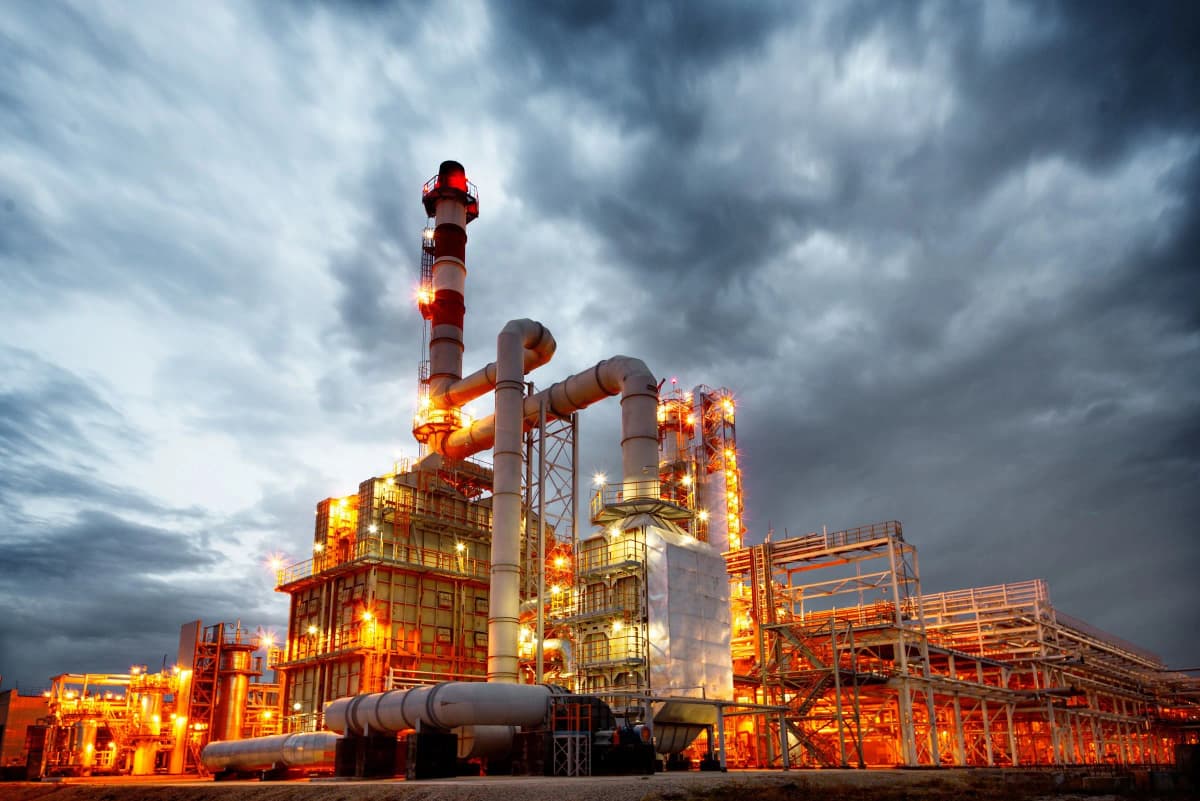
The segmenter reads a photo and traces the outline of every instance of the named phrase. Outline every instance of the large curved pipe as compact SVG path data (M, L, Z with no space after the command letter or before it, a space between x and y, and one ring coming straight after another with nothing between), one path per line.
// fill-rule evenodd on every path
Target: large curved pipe
M518 328L506 326L498 337L495 412L490 422L453 433L441 445L443 454L461 458L493 445L494 477L488 635L488 682L516 683L519 679L518 640L521 495L521 432L539 418L539 410L544 403L548 412L563 418L607 397L620 393L622 410L622 458L626 497L658 497L658 458L657 419L658 383L643 361L622 355L600 362L592 369L576 374L527 399L523 397L522 350Z
M544 397L547 401L549 414L563 417L587 407L604 398L620 393L622 397L622 456L623 480L627 482L654 482L657 478L658 457L657 448L657 381L643 361L628 356L615 356L525 399L522 410L524 425L529 427L537 423L540 403ZM443 444L443 453L454 458L464 458L492 447L496 437L495 416L489 416L451 434ZM654 494L649 486L643 494Z
M325 723L332 730L352 735L391 733L426 727L448 730L466 726L537 726L542 724L548 713L548 700L562 690L546 685L535 685L470 682L445 682L434 685L337 699L325 707Z
M497 379L497 362L491 362L484 367L448 386L440 392L432 386L430 398L433 405L440 408L454 408L459 407L489 392L495 387ZM542 324L527 318L508 322L504 328L512 327L522 337L523 359L523 374L527 374L550 361L556 349L556 342L550 331Z
M201 763L210 771L232 770L245 771L266 770L277 766L297 768L321 769L334 767L336 745L341 736L331 732L305 732L235 740L209 742L201 752Z

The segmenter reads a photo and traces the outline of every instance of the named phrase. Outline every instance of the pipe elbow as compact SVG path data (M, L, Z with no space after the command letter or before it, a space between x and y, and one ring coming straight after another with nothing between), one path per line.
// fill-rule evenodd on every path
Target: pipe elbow
M549 362L555 353L557 345L552 333L541 323L527 318L513 319L504 325L500 333L501 340L512 337L520 341L523 351L523 370L527 373Z
M464 459L492 446L494 442L495 433L493 416L474 421L469 427L456 430L443 441L439 450L444 457L455 459Z
M633 357L618 355L604 361L600 364L599 376L604 389L611 394L620 394L624 397L635 395L652 395L657 398L658 392L658 383L653 373L643 360Z

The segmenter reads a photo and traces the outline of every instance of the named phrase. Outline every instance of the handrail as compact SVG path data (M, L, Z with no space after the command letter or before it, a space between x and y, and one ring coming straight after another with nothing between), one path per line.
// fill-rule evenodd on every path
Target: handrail
M1123 640L1079 619L1056 610L1055 619L1059 625L1066 626L1103 643L1142 658L1153 663L1162 664L1161 658L1153 652Z
M589 505L593 517L606 507L637 500L661 500L660 493L661 481L657 478L645 480L607 483L599 485L595 490Z
M645 561L646 547L644 542L633 538L623 537L614 541L610 541L598 548L580 548L576 558L576 569L578 573L586 573L629 563L641 563Z
M374 560L378 560L392 564L417 566L485 580L489 576L490 563L486 560L471 558L459 553L430 548L422 548L393 541L381 541L376 538L357 541L349 558L341 559L335 554L324 554L292 564L277 571L277 587L281 587L296 581L346 565Z
M423 184L422 191L422 199L432 192L442 187L441 175L435 175ZM467 195L474 200L477 201L479 197L477 186L469 180L465 180L465 191ZM464 187L453 186L451 187L462 190ZM448 181L447 186L452 185Z

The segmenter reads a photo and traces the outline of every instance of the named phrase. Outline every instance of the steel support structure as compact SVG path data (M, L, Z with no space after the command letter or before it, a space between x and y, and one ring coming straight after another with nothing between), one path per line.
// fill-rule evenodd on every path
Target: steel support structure
M735 682L738 700L787 705L789 710L778 725L727 732L727 738L738 745L736 758L743 766L780 766L782 747L798 762L812 766L893 765L924 766L981 765L1160 764L1171 760L1172 745L1195 739L1200 710L1196 678L1166 671L1158 657L1055 610L1043 580L931 594L921 593L916 549L905 541L900 524L894 521L844 531L814 533L727 552L727 567L739 590L733 594Z

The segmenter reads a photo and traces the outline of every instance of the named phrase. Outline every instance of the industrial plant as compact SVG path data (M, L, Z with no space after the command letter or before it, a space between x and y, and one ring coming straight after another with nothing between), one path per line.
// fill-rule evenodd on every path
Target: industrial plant
M411 427L420 452L317 504L309 558L277 569L276 590L289 598L288 631L275 643L237 623L183 625L177 661L158 673L135 667L128 675L63 674L54 678L18 756L4 756L27 776L196 773L223 778L310 776L435 778L478 773L571 776L681 770L978 766L1171 765L1200 746L1200 676L1168 670L1157 656L1057 610L1042 579L932 593L922 589L916 546L897 520L795 536L747 535L736 429L737 398L731 389L668 383L636 356L615 355L541 388L529 376L555 358L556 336L535 320L514 318L497 333L495 361L463 374L467 226L480 214L479 194L459 163L446 160L421 191L429 222L422 235L418 306L423 319L417 412ZM620 402L621 475L580 475L577 433L580 412L610 397ZM494 412L474 420L465 406L491 394Z

